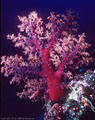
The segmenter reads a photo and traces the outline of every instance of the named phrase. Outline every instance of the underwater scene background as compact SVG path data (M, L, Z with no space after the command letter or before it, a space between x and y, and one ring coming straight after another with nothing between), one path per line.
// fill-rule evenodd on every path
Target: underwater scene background
M95 13L95 1L93 0L83 0L85 1L79 0L81 1L69 0L40 0L25 0L21 1L17 0L13 1L14 0L7 1L9 0L2 0L1 13L1 20L2 18L1 27L2 31L0 32L2 33L1 38L2 38L1 43L1 56L8 56L18 54L19 56L23 56L22 51L20 48L14 47L14 43L13 43L9 40L7 40L8 34L13 34L11 33L18 34L19 32L18 28L17 30L17 25L21 24L20 23L17 16L28 16L30 12L35 11L39 14L37 15L40 16L43 20L46 25L47 22L47 17L50 16L50 12L54 12L57 14L63 14L70 10L74 12L74 14L78 14L78 21L79 27L78 34L80 34L85 33L86 37L86 41L87 43L92 45L92 46L88 51L90 52L91 56L93 59L93 61L95 61ZM50 117L51 116L56 113L51 112L47 114L49 114L49 115L45 117L44 112L48 113L45 111L45 107L47 108L47 111L54 105L55 101L53 101L52 94L50 92L51 98L51 99L47 103L42 99L43 100L38 100L33 102L32 100L28 98L24 99L19 99L21 98L17 97L17 93L22 89L23 84L22 82L22 86L18 87L14 82L11 86L9 83L11 76L5 78L2 74L1 79L1 118L7 118L11 119L20 118L20 116L23 120L24 118L29 119L39 120L48 119L52 120L63 119L61 120L69 119L73 120L74 116L72 114L76 114L73 112L70 113L71 115L73 117L69 117L68 111L70 112L69 109L71 109L71 111L74 111L73 106L72 108L73 105L79 107L76 102L74 104L72 101L72 106L71 106L67 107L67 106L71 104L69 100L67 100L67 103L63 105L63 104L60 103L65 101L61 101L58 103L64 106L64 108L61 106L63 110L64 114L62 118ZM81 67L75 72L81 74L81 76L75 76L74 79L78 81L80 77L84 83L86 94L90 91L89 95L92 97L91 95L94 95L94 96L91 104L91 102L86 99L82 98L82 104L87 105L86 103L88 103L92 109L93 110L87 108L87 110L83 113L82 117L80 114L82 113L79 113L80 118L76 117L75 118L74 120L94 120L95 116L95 112L94 114L95 109L92 105L93 102L94 107L95 106L95 90L93 86L95 86L95 66L94 62L93 62L86 66ZM69 89L73 90L76 89L81 82L80 81L77 85L75 81L70 83L69 85L74 86ZM73 98L73 93L72 91L72 95L69 94L69 99ZM88 91L89 84L92 89ZM89 82L90 79L94 81L93 83ZM79 100L79 98L74 98L75 101ZM69 80L67 82L62 84L68 84ZM65 108L67 111L66 115L65 113ZM56 67L54 67L54 68L56 72ZM18 94L19 97L22 94ZM51 104L51 100L52 99L53 102ZM81 103L77 103L80 104L82 107ZM84 111L84 108L81 109ZM47 105L45 106L43 105L45 104ZM55 104L55 106L59 105ZM46 86L43 87L47 88ZM88 98L87 94L86 97ZM82 93L79 94L82 95ZM51 16L53 15L52 13Z

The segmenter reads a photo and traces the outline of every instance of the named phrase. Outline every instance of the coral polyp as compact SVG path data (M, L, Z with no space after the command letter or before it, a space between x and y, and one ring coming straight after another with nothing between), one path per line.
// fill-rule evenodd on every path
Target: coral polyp
M95 108L92 102L95 100L95 70L88 70L83 73L79 72L85 66L89 66L89 63L93 63L93 56L90 55L89 50L91 46L86 39L85 33L78 35L78 24L76 20L76 16L70 11L62 15L51 12L48 18L48 23L44 25L44 21L38 16L37 12L33 11L27 16L22 16L24 17L18 16L21 23L18 27L20 31L16 37L13 33L12 35L7 35L7 38L13 42L15 46L22 49L23 55L21 56L17 55L11 56L1 56L1 71L6 77L11 76L10 84L15 82L19 85L23 85L22 90L16 94L21 98L29 98L32 102L34 101L45 100L45 106L46 110L45 115L45 120L57 120L61 119L65 115L67 120L71 119L72 120L76 120L80 118L80 117L86 110L89 106L95 112Z

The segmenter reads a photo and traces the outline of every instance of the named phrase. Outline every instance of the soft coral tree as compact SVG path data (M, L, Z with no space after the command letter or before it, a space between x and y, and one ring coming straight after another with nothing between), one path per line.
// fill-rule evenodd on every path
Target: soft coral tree
M2 65L1 72L6 76L13 75L13 77L10 83L15 82L19 84L24 81L24 86L23 91L17 94L18 96L23 97L28 97L32 100L38 100L47 94L49 95L51 100L55 102L62 98L64 95L64 87L67 85L63 84L66 76L70 78L74 77L72 72L76 71L79 67L85 64L87 65L92 59L87 51L87 49L90 45L89 44L85 42L85 34L78 35L77 30L77 26L78 26L74 16L70 10L66 15L64 15L56 14L52 12L48 18L48 23L44 25L43 24L42 18L38 17L38 14L34 11L27 16L22 17L18 16L19 19L21 23L18 27L21 33L18 33L18 36L13 35L7 35L8 39L12 40L13 44L14 42L16 47L22 48L22 50L27 59L26 61L21 55L20 57L17 55L8 57L4 56L0 59L2 59L1 63ZM63 75L65 76L62 80Z

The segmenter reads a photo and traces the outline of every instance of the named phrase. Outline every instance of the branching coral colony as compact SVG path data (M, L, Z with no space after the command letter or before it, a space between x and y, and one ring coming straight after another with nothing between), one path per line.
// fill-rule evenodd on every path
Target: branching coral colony
M68 11L66 15L62 15L51 12L48 18L48 23L44 25L42 20L34 10L27 16L22 17L18 16L21 23L18 27L21 33L16 36L14 34L10 35L7 35L7 38L11 40L15 43L15 47L22 48L25 57L20 56L16 54L15 56L8 56L10 57L2 56L1 59L1 72L7 77L11 75L12 79L10 82L11 85L14 81L19 85L23 82L23 90L17 94L20 98L27 97L33 101L44 100L45 102L45 106L46 110L44 120L57 120L61 119L65 116L66 120L78 120L80 117L87 109L89 106L95 112L94 102L95 98L95 70L88 70L84 73L77 72L75 71L79 71L82 66L87 66L91 62L93 62L93 57L90 56L88 49L92 46L86 42L85 38L85 34L78 35L77 28L78 30L78 25L76 21L76 18L71 11Z

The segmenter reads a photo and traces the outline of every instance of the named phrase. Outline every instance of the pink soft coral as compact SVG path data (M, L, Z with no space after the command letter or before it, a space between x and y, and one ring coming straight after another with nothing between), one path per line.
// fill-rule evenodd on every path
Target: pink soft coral
M48 22L44 27L43 23L42 18L39 18L37 13L34 11L27 16L29 17L22 17L18 16L18 17L21 22L21 23L18 27L22 33L19 33L17 37L14 34L6 36L10 39L15 43L15 47L19 47L22 48L24 54L28 57L27 61L25 61L23 57L18 57L18 55L7 57L2 56L2 60L1 64L4 65L1 69L5 76L9 76L11 74L15 75L10 83L15 82L19 83L23 80L25 84L23 92L17 94L21 97L26 96L27 96L31 99L37 99L41 98L36 96L42 96L42 94L44 90L48 91L50 97L52 101L56 101L60 99L64 94L64 87L65 85L61 83L65 81L63 80L62 82L62 75L67 76L68 78L68 73L70 73L72 77L72 71L74 71L84 64L88 64L91 59L88 52L86 50L89 46L90 45L85 42L85 36L84 32L82 35L77 35L77 22L73 19L75 18L70 11L65 15L57 15L52 12L48 18ZM43 68L37 71L37 69L39 65ZM23 35L23 32L25 32L26 36ZM39 78L36 76L38 74ZM47 88L45 85L46 82Z

